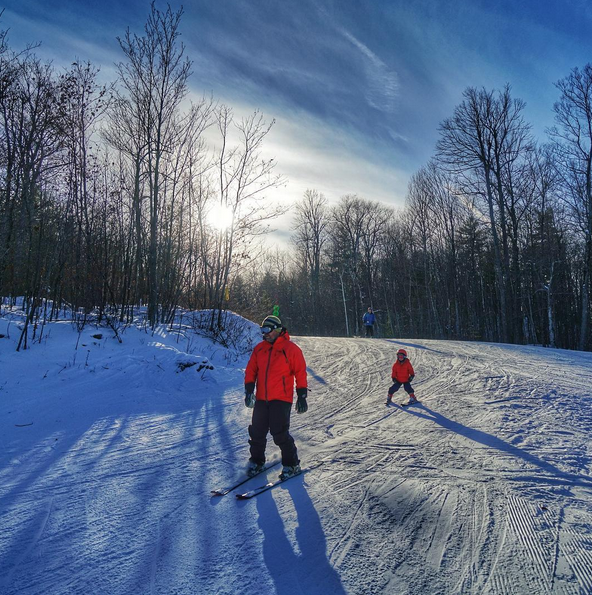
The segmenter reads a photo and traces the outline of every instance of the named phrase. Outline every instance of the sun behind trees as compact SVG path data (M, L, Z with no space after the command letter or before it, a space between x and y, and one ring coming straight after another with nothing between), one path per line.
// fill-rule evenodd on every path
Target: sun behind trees
M524 102L512 96L509 84L500 90L466 88L458 107L442 123L434 158L410 178L405 208L398 210L354 194L330 198L311 188L294 208L292 250L263 251L256 243L282 209L268 195L285 181L275 173L275 160L262 157L263 144L273 125L258 112L238 119L231 108L206 97L197 100L188 90L192 64L181 41L182 10L157 10L153 4L142 32L125 31L119 39L121 54L116 80L104 83L96 66L77 59L63 72L38 59L33 45L19 52L12 50L5 32L0 31L0 295L9 303L23 295L27 316L18 349L38 337L36 322L65 309L79 326L88 320L128 323L145 312L149 326L173 322L177 308L210 310L208 326L214 337L224 324L222 314L227 308L257 320L280 303L283 319L294 334L359 336L363 312L373 307L378 336L472 339L590 349L590 288L592 269L592 65L576 68L557 84L556 123L545 143L537 142L524 115Z
M51 318L61 306L67 308L75 319L84 321L90 313L100 322L107 316L131 322L139 306L146 305L149 325L172 321L176 308L212 308L211 326L220 325L219 313L227 303L229 284L242 260L248 258L247 245L281 209L263 206L264 192L283 182L274 172L274 161L260 159L262 145L272 126L258 112L238 120L230 108L205 98L195 103L187 100L191 63L180 40L179 25L183 11L158 11L153 4L142 36L128 31L119 40L124 58L117 65L118 79L108 86L98 84L98 69L87 63L74 62L69 70L60 74L49 64L43 64L30 48L18 54L10 50L2 34L0 104L3 116L0 143L2 171L0 237L1 245L0 296L25 296L28 324L43 314ZM208 225L208 214L220 209L231 215L224 227ZM20 346L27 347L28 329L24 329Z

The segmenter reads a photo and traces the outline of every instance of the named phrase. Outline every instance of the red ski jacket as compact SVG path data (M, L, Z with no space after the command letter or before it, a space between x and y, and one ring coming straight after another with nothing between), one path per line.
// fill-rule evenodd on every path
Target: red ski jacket
M414 370L409 360L406 358L401 362L397 360L394 364L392 368L391 376L393 380L402 383L408 382L410 377L410 376L414 375Z
M290 340L289 334L285 330L272 344L264 340L255 346L245 370L245 384L256 382L256 400L279 400L293 403L294 383L297 388L307 388L306 362L300 348Z

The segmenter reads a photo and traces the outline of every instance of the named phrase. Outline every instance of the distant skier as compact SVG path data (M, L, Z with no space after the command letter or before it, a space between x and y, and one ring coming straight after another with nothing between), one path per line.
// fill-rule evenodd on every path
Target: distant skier
M397 360L392 367L391 377L394 384L388 390L387 404L391 404L393 394L398 391L402 384L409 397L408 404L413 404L418 402L415 396L411 383L415 376L414 370L412 365L407 357L407 352L403 349L399 349L397 353Z
M253 409L252 422L249 428L250 459L247 471L248 475L255 475L264 468L267 432L270 432L276 445L280 447L283 469L279 479L286 479L301 472L300 464L294 439L289 432L291 411L294 395L294 385L296 385L297 400L296 411L301 414L307 411L307 382L306 363L300 348L290 340L290 336L278 317L268 316L262 321L261 330L263 340L255 346L245 370L245 405Z
M376 318L371 307L368 307L367 311L363 316L363 323L365 327L366 333L366 337L372 337L374 333L373 330Z

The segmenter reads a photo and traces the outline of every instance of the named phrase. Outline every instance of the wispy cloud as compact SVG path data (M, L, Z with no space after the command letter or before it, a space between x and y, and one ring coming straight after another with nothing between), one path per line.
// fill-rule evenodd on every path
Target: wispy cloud
M381 59L364 44L350 33L344 29L337 27L337 30L355 47L361 52L365 59L364 63L366 75L367 92L366 95L369 105L383 111L392 111L395 106L395 102L399 89L399 82L397 74L391 71Z
M186 5L180 28L188 57L194 61L191 85L196 95L211 94L218 100L248 111L259 109L268 117L278 120L266 147L291 182L281 195L296 199L310 186L335 200L345 193L357 193L367 198L395 204L403 201L408 177L430 158L437 136L438 123L451 114L467 85L495 88L509 81L516 95L525 99L535 127L538 121L548 125L555 91L552 83L569 73L570 69L590 61L590 9L584 0L566 0L562 3L517 3L513 0L460 0L453 2L383 0L193 0ZM113 63L122 58L115 36L123 35L127 26L140 35L151 6L149 0L102 0L63 0L59 3L40 0L10 1L1 24L12 29L10 36L16 47L24 47L24 42L43 41L39 55L65 65L77 58L91 60L110 76ZM158 8L166 8L166 0L156 0Z
M302 110L276 111L263 111L265 120L275 119L275 123L265 141L263 158L274 158L277 164L276 172L285 175L288 186L274 192L275 199L290 205L301 199L306 189L315 189L323 193L333 203L346 194L357 194L367 199L397 206L403 206L408 175L403 168L398 168L386 151L374 152L367 138L328 124L321 119ZM233 108L237 121L252 113L252 106L235 102Z
M39 44L35 51L42 59L54 62L56 67L67 67L75 60L90 61L101 69L100 79L104 81L113 81L116 75L114 63L122 59L116 36L124 31L108 33L93 22L78 16L71 15L58 21L46 20L33 11L25 14L7 9L3 17L3 23L9 27L9 41L14 50L21 50L30 44Z
M300 200L307 188L321 191L332 204L345 194L356 194L369 200L378 201L398 208L404 205L408 176L404 169L398 169L385 153L380 159L372 150L365 138L326 124L317 118L301 113L279 115L266 143L265 151L276 158L278 171L286 176L288 183L286 187L275 193L278 199L289 205Z
M373 49L358 36L329 16L320 4L304 0L296 6L291 2L275 4L272 11L267 3L245 5L233 2L233 20L208 11L202 23L194 25L205 34L195 36L195 49L201 55L196 77L202 81L210 80L215 87L244 100L248 94L255 101L262 101L261 107L283 103L286 109L302 110L336 126L346 128L390 142L401 142L393 117L396 110L399 85L398 76Z

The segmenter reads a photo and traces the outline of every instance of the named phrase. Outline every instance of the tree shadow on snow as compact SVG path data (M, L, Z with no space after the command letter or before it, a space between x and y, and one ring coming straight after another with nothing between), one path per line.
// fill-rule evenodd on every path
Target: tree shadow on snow
M405 411L411 415L436 423L444 428L490 448L498 450L539 468L555 478L551 481L547 478L538 480L534 478L529 479L545 483L554 483L558 485L575 485L592 488L592 478L563 471L554 465L543 460L522 449L486 432L469 427L448 418L421 403L419 409L406 408ZM516 477L515 479L524 479Z
M400 341L392 339L385 340L390 343L404 347L436 353L443 353L442 351L436 350L419 344L408 342Z
M4 526L5 510L19 520L4 541L4 552L0 552L0 593L15 593L28 583L38 583L40 592L55 592L68 568L68 586L75 592L110 592L110 581L116 580L121 592L148 592L156 571L155 548L163 562L170 563L174 531L186 528L188 504L194 494L208 493L213 482L210 475L219 466L210 464L222 452L232 459L237 447L236 428L226 421L226 412L234 406L231 399L222 400L222 390L210 389L193 397L146 400L124 399L118 404L114 396L69 424L67 418L58 426L61 431L53 431L54 419L35 438L23 443L18 458L22 462L3 469L4 460L0 459L0 471L9 482L0 493L0 526ZM216 530L209 515L200 515L200 539ZM115 572L111 565L116 552L125 552L126 562ZM172 584L169 576L169 589L176 590L185 578L178 576ZM49 572L57 566L62 572Z
M264 561L268 571L274 582L277 592L283 595L310 594L342 595L346 593L339 576L327 557L326 538L316 509L300 479L293 479L285 489L289 489L297 515L297 527L295 531L298 552L286 533L283 519L271 494L257 497L258 523L264 535L263 548Z

